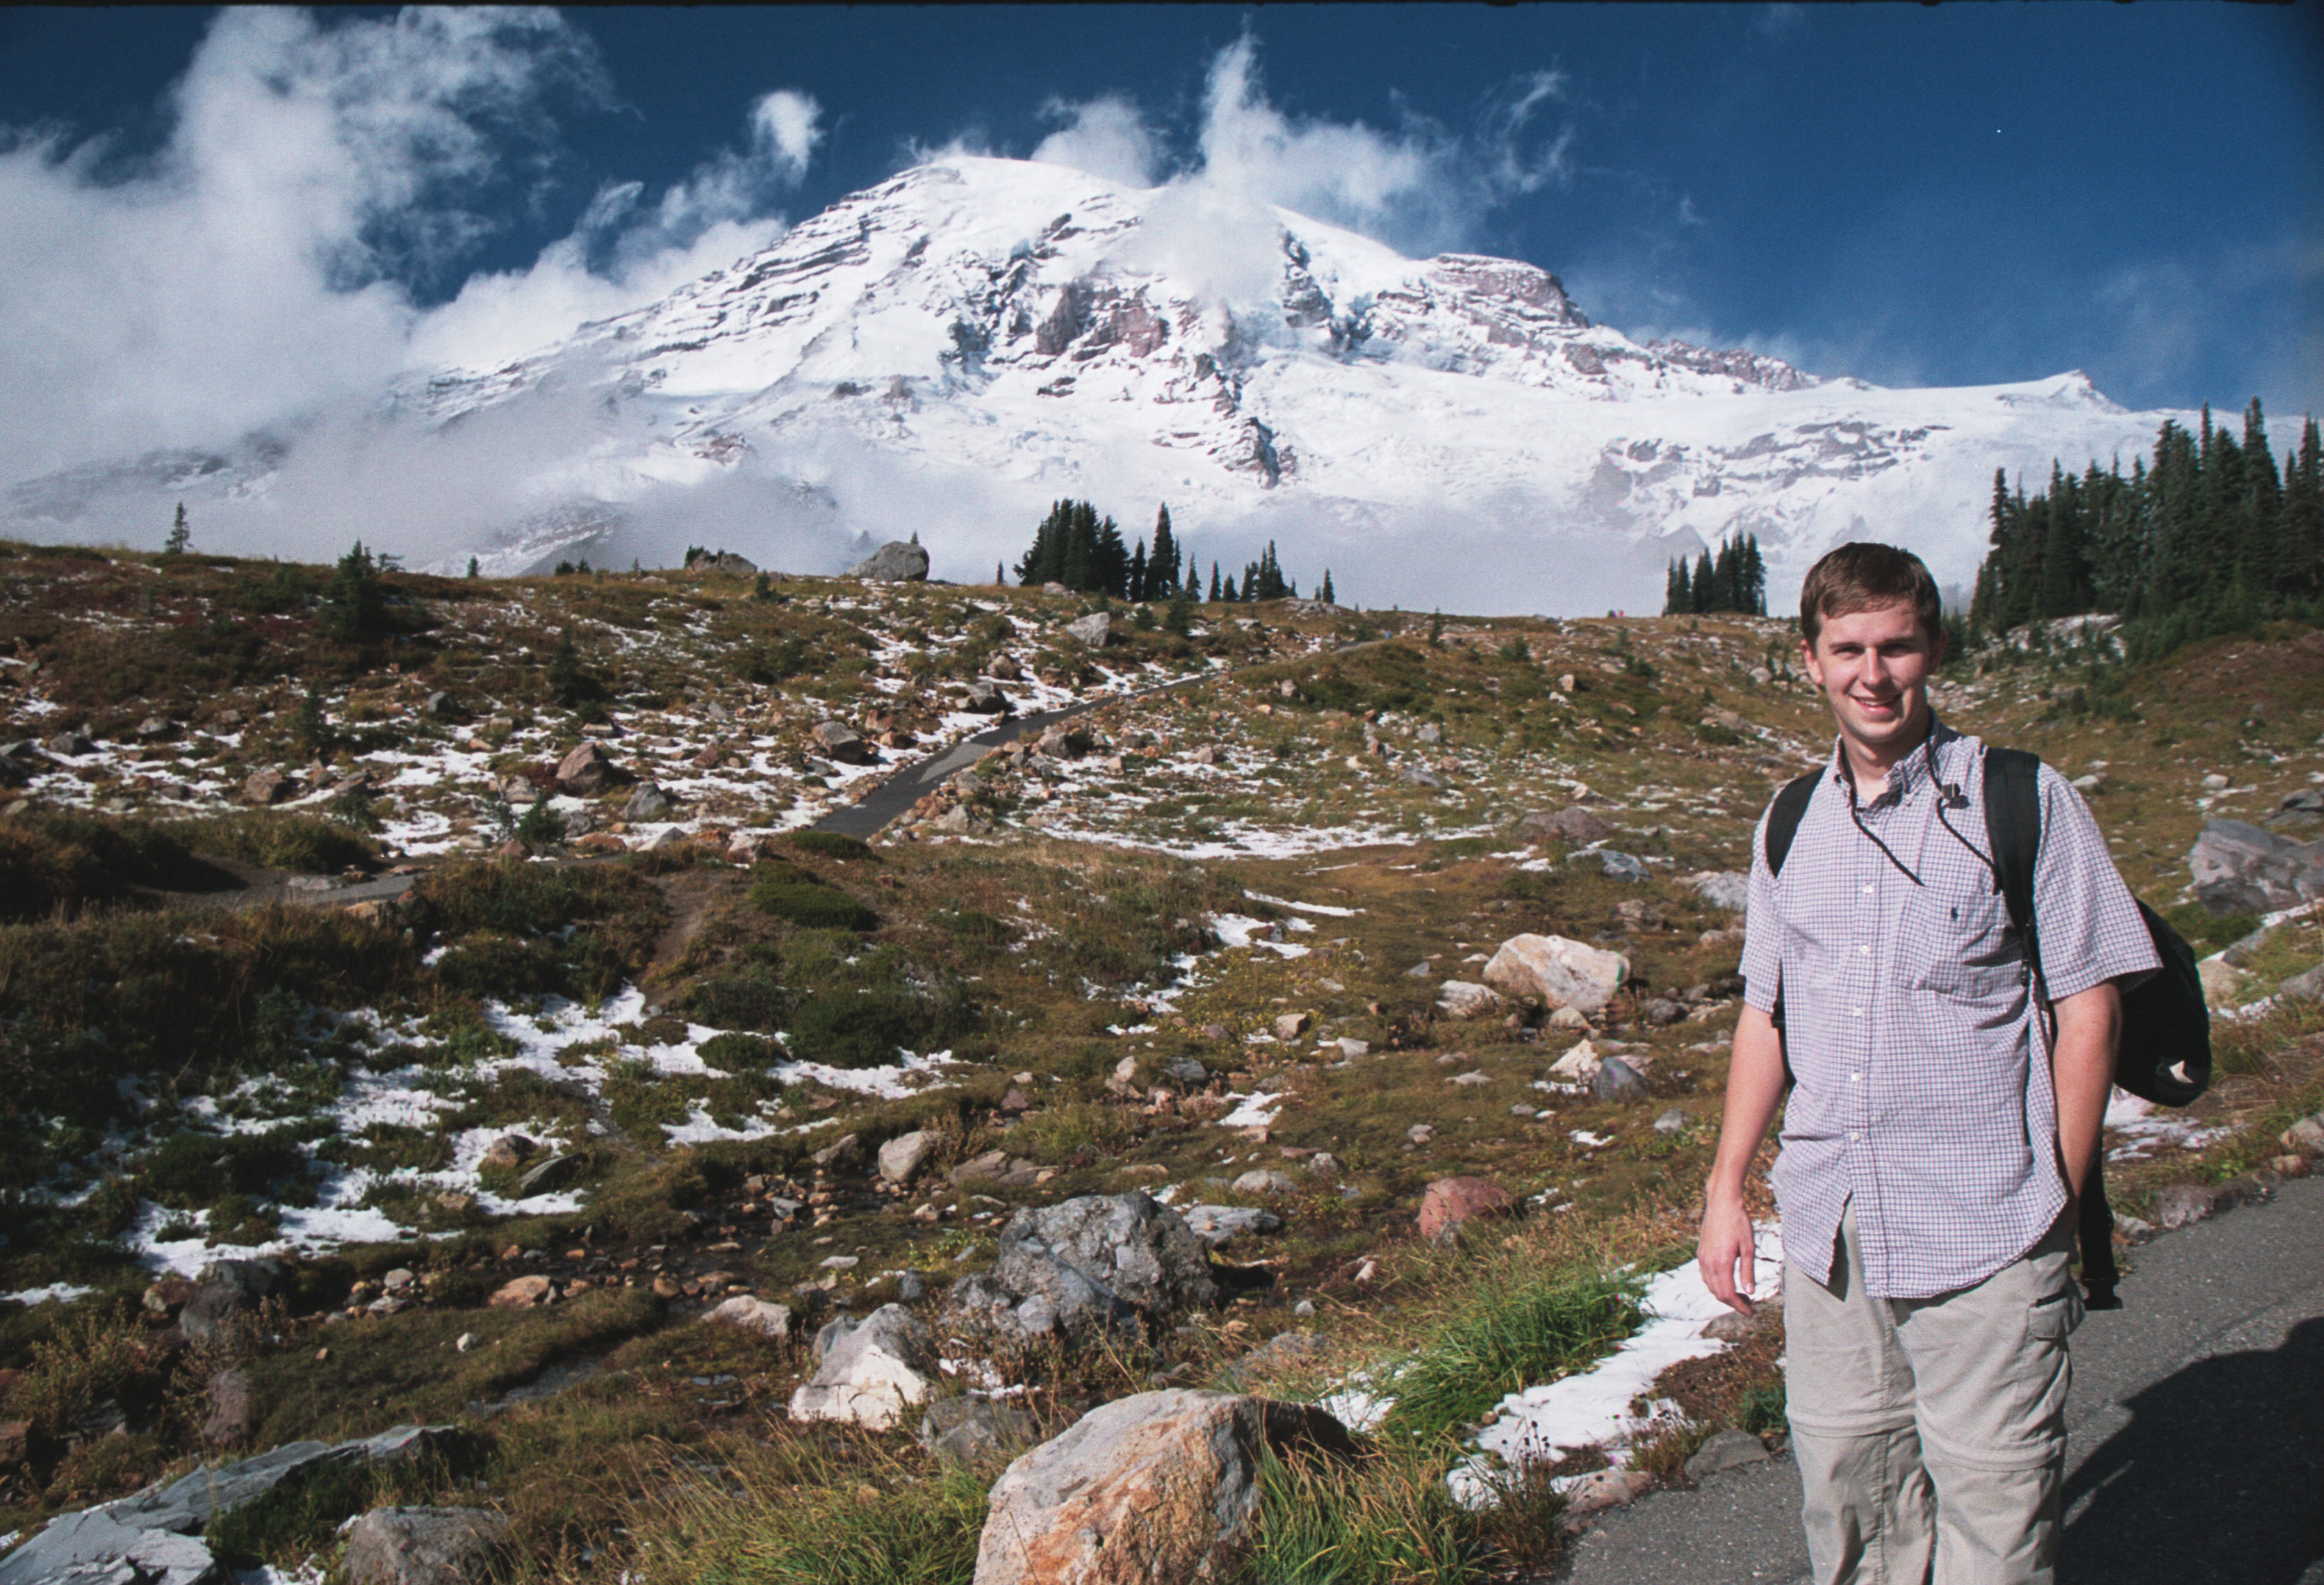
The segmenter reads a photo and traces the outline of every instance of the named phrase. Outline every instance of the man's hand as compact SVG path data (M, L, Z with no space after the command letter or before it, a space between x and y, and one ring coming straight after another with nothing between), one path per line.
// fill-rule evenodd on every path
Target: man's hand
M1707 1191L1697 1260L1708 1290L1722 1302L1748 1315L1753 1313L1752 1292L1756 1265L1754 1232L1743 1200L1743 1182L1748 1165L1781 1101L1785 1084L1781 1037L1766 1014L1747 1005L1740 1016L1733 1044L1720 1142Z

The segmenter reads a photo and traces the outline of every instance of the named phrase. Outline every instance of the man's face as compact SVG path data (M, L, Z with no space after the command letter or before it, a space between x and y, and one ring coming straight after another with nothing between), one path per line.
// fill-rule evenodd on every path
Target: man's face
M1805 669L1829 699L1840 732L1858 751L1886 765L1917 744L1927 726L1926 679L1942 660L1943 638L1923 634L1910 601L1904 601L1829 618L1821 625L1815 644L1802 644Z

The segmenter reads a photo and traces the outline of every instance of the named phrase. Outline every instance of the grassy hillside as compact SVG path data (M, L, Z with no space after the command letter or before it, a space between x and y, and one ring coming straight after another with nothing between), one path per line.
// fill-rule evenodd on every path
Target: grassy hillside
M465 1417L470 1451L346 1500L488 1500L517 1518L526 1573L828 1575L839 1535L927 1568L848 1577L953 1579L993 1469L947 1475L906 1438L809 1434L780 1413L807 1356L696 1321L728 1292L856 1311L981 1268L1015 1208L1139 1186L1185 1204L1266 1205L1284 1224L1213 1257L1228 1302L1142 1349L1012 1362L1045 1423L1157 1379L1313 1392L1403 1359L1404 1434L1337 1494L1370 1579L1467 1578L1554 1553L1555 1498L1528 1479L1479 1513L1446 1508L1441 1474L1503 1392L1586 1365L1637 1324L1637 1284L1688 1254L1735 1021L1739 924L1697 881L1745 867L1752 823L1776 785L1829 750L1829 728L1784 623L1738 618L1477 622L1277 604L1205 608L1188 635L1123 610L1102 649L1064 633L1085 604L1039 591L666 571L506 580L0 545L0 1293L51 1302L0 1305L0 1417L32 1421L31 1460L0 1474L0 1532L190 1464L213 1370L238 1360L259 1405L238 1447ZM1937 692L1951 722L2100 779L2088 796L2132 886L2213 950L2254 928L2190 904L2185 854L2207 815L2262 818L2324 774L2324 635L2283 631L2212 642L2137 669L2077 633L1959 659ZM2220 1081L2176 1131L2116 1133L2116 1200L2135 1213L2163 1182L2241 1173L2323 1095L2324 1017L2291 1008L2219 1025ZM1461 1021L1438 998L1517 932L1560 934L1625 953L1627 987L1587 1030L1520 1005ZM953 777L870 844L807 828L982 727L967 686L991 672L1021 709L1096 706ZM188 1350L144 1304L155 1274L261 1249L296 1255L293 1280L258 1326ZM1640 1461L1666 1473L1711 1429L1772 1426L1766 1336L1662 1388L1682 1408ZM1451 1248L1413 1237L1421 1190L1459 1173L1501 1183L1526 1213ZM1582 1036L1646 1072L1645 1102L1601 1102L1550 1068ZM337 1511L254 1516L233 1545L286 1565L327 1544ZM2241 1001L2324 958L2310 919L2247 951ZM880 1144L915 1129L936 1136L927 1175L898 1191L871 1171ZM558 762L597 741L626 778L586 796L555 792ZM550 1277L558 1303L512 1312L483 1302L519 1274ZM560 1394L484 1411L556 1365L595 1374ZM1606 829L1577 842L1521 821L1577 804ZM815 729L835 720L879 755L849 764ZM1290 1475L1271 1513L1315 1510ZM110 1401L126 1434L86 1433Z

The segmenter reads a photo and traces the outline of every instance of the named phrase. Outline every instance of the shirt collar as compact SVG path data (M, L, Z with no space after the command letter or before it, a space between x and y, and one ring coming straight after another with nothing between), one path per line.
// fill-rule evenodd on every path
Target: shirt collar
M1887 790L1872 802L1876 804L1906 801L1929 783L1931 765L1941 765L1950 746L1962 737L1935 717L1932 710L1930 735L1889 772ZM1844 797L1853 802L1856 792L1848 764L1846 740L1836 736L1831 773Z

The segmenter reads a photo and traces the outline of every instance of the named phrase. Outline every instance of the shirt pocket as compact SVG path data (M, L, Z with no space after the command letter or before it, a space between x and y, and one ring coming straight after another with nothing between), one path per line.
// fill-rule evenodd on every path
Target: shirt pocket
M1997 1028L2014 1021L2023 1011L2025 973L2022 952L2001 896L1981 887L1953 891L1927 887L1912 894L1901 913L1899 966L1916 1019L1928 1025L1923 1033L1957 1035L1965 1028Z

